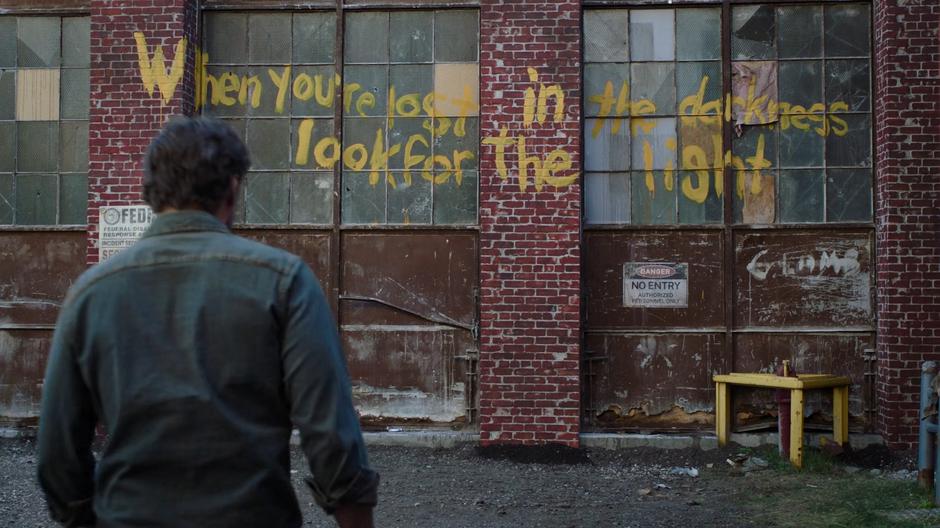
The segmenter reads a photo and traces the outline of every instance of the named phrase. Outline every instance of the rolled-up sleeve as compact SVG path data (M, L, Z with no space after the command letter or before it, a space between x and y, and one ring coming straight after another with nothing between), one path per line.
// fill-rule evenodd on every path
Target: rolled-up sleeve
M300 261L289 278L286 294L286 323L284 331L283 352L284 381L290 406L291 418L301 437L301 445L309 463L312 477L307 479L316 501L328 513L345 504L376 505L379 475L370 468L356 412L352 403L350 382L335 323L328 305L317 280L306 265Z
M95 526L93 504L95 463L91 450L97 418L90 392L81 374L76 358L76 349L80 342L73 310L67 303L59 317L47 366L43 388L38 441L38 480L45 495L52 518L66 526Z

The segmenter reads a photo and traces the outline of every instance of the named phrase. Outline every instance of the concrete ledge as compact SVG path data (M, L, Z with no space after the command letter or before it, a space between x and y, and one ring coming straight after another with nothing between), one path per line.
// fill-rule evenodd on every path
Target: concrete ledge
M450 449L462 445L479 443L479 432L427 431L403 431L401 432L366 432L363 434L366 445L385 446L410 447L439 448Z
M713 435L643 434L586 433L581 435L581 446L590 448L615 450L642 447L650 447L660 449L674 449L697 448L704 450L718 449L717 437ZM778 445L778 433L735 433L731 435L730 442L745 447L753 448L765 445ZM858 450L874 445L884 445L881 435L871 434L850 434L849 441L852 448ZM831 440L831 434L813 432L806 435L806 445L816 447L820 446L820 438L826 437Z

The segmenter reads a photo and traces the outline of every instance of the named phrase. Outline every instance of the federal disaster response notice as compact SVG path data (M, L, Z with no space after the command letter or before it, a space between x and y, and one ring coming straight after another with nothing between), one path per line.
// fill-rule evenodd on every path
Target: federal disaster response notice
M116 206L102 207L99 212L99 261L103 261L133 244L144 233L151 223L153 214L151 208L145 205L134 205L130 206Z
M623 274L624 306L629 307L670 308L684 308L688 306L688 263L664 263L660 262L646 263L629 263L624 264Z

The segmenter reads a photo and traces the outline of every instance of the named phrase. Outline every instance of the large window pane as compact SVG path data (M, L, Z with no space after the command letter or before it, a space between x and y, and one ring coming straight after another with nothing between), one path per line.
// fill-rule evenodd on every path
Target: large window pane
M61 63L60 40L60 17L17 17L17 35L18 39L17 62L17 67L58 67Z
M675 23L673 10L632 10L630 14L630 53L632 61L671 61L675 59Z
M590 224L621 223L631 223L630 177L628 173L593 173L586 176L584 181L586 202L590 204L585 213L585 221Z
M735 6L732 11L732 55L735 60L771 59L776 57L775 37L776 33L776 20L774 8L768 5L756 5L752 6Z
M825 44L827 56L840 57L864 57L869 55L870 47L870 14L868 5L856 4L842 6L834 5L825 7Z
M721 58L721 34L719 30L721 26L721 12L719 8L705 8L701 9L680 9L676 11L676 43L678 60L716 60Z
M58 177L54 174L17 174L15 180L15 220L18 225L48 225L56 223L58 198Z
M623 62L629 60L628 34L628 10L589 10L584 13L584 30L585 62Z
M823 16L821 6L786 6L778 8L778 22L779 54L780 58L816 58L822 55L822 26Z

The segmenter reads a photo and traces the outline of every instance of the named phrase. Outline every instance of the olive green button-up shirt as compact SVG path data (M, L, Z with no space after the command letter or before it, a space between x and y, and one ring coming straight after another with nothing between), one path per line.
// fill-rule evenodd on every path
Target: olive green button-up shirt
M145 235L134 246L84 273L71 289L60 313L44 382L38 446L38 472L53 518L69 526L226 527L297 527L302 520L290 478L289 441L293 424L298 430L312 477L307 479L317 502L329 512L344 503L375 504L378 476L369 467L333 317L315 276L297 256L233 235L220 221L205 212L185 211L158 215ZM98 421L106 428L108 440L97 464L90 449Z

